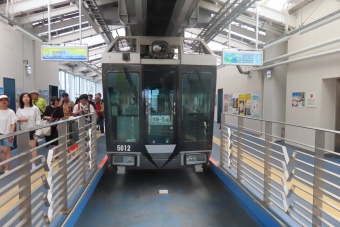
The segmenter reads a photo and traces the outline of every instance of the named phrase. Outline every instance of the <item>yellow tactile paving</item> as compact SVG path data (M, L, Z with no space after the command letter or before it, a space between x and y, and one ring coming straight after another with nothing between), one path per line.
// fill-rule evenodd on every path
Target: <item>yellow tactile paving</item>
M15 197L5 204L4 206L0 207L0 215L9 208L13 204L19 200L19 196L15 196ZM9 195L15 191L18 190L19 187L17 186L15 186L6 193L2 196L0 196L0 201L1 201L7 197ZM45 169L42 168L31 176L31 180L32 179L38 175L40 175L44 173L47 179L47 175L48 173L43 170ZM41 181L43 180L39 179L31 185L31 190L33 190L39 185L43 182ZM101 137L102 136L99 131L98 133L97 131L97 138ZM56 170L58 169L58 166L57 166L53 169Z
M299 187L294 190L296 195L312 203L313 199L312 195L309 195L313 193L313 189L310 187L293 178L291 181L287 182L287 187L289 191L293 185L295 185ZM263 166L263 161L259 159L257 159L244 152L243 151L244 156L243 161L248 165L255 169L259 172L262 173L264 172L264 168L251 162L250 160L256 161L258 163ZM284 178L284 174L280 171L274 168L272 168L272 172L274 173L271 177L274 181L280 185L282 185L281 178L281 177ZM340 217L340 212L335 209L327 204L326 203L322 203L323 208L328 212L336 217ZM340 203L327 196L323 196L323 199L327 202L332 203L332 204L340 209ZM213 142L219 146L220 146L220 139L216 137L213 137ZM232 147L232 150L236 152L232 154L234 155L233 156L237 157L236 149Z

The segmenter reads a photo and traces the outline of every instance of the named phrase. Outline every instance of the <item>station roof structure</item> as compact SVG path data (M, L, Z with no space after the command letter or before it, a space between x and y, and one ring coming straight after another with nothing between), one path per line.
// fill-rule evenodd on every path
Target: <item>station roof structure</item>
M60 68L78 75L96 80L101 80L101 54L105 48L116 36L133 35L198 37L204 39L212 49L218 54L228 46L239 49L254 49L256 42L256 4L260 4L258 46L260 48L269 40L265 37L270 32L280 36L284 35L287 29L294 30L296 25L296 18L293 14L302 7L315 0L179 0L143 0L139 1L123 0L82 0L79 7L79 0L0 0L0 19L5 20L10 24L18 26L44 42L48 42L48 1L50 5L51 44L80 44L79 19L79 10L81 6L81 26L82 34L81 43L89 46L89 62L60 62ZM231 24L230 39L230 44L228 44L229 24ZM190 27L192 20L194 25Z

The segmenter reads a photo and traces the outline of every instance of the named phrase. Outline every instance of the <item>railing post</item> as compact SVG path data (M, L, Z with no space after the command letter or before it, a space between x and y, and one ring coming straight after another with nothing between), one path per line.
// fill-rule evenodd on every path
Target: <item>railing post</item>
M92 117L92 121L90 137L90 145L89 143L90 149L90 161L91 169L97 170L96 169L98 168L97 161L97 140L96 135L97 137L96 124L96 114L93 114ZM93 167L92 164L92 163L95 163ZM93 147L94 149L91 148Z
M243 154L242 150L243 138L243 117L239 116L238 117L238 129L237 134L238 132L237 145L237 180L240 182L242 179L242 175L241 177L242 172L242 168L243 162L242 164Z
M223 152L224 148L223 141L224 136L223 135L223 131L225 123L225 116L222 112L221 115L221 125L220 129L221 127L220 142L220 159L219 166L222 166L223 168L223 162L224 164L223 158L223 154L224 150Z
M19 208L20 211L25 210L20 217L20 220L26 219L27 220L32 220L31 209L31 172L30 174L31 168L31 161L30 163L31 158L29 142L29 132L28 132L17 135L18 156L19 155L24 154L18 158L18 166L23 165L23 168L18 169L18 177L25 176L22 180L19 181L19 189L24 188L23 189L19 194L19 200L23 199L22 203L20 203ZM29 227L32 226L32 225L31 221L27 221L24 225Z
M79 152L81 153L79 157L79 160L81 164L80 169L81 167L81 174L80 183L81 185L85 185L86 183L86 151L85 153L86 145L87 141L86 140L85 117L83 116L78 119L78 123L79 141Z
M313 209L312 226L321 226L323 225L321 220L316 217L322 217L322 212L320 209L323 205L322 201L317 198L322 198L323 196L322 187L323 189L323 182L324 181L320 180L324 178L324 173L323 171L324 167L324 163L323 158L324 160L325 136L325 132L320 130L315 130L315 142L314 163L314 169L313 190Z
M62 212L67 213L68 211L68 204L67 193L68 195L67 189L68 191L67 178L68 174L67 173L67 146L68 148L67 141L67 131L68 133L67 126L68 128L67 122L62 122L64 123L58 124L58 137L59 137L58 141L58 145L65 144L57 148L57 153L60 153L59 158L59 167L60 171L59 173L63 176L60 181L62 193L61 193L60 197L62 200L60 206L63 206Z
M268 163L271 163L272 159L271 157L272 153L271 149L272 147L272 122L268 121L265 121L265 142L264 161L264 184L263 191L264 189L263 196L264 196L263 200L266 205L271 205L271 203L269 199L271 186L270 185L272 176L271 171L271 165Z

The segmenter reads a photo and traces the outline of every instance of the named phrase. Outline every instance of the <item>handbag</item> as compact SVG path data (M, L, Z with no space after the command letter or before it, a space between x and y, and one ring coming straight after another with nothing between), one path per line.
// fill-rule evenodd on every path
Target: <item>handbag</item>
M50 136L51 134L51 127L47 127L40 129L41 130L41 134L44 136ZM40 123L40 126L45 125L49 123L50 122L46 120L42 120Z

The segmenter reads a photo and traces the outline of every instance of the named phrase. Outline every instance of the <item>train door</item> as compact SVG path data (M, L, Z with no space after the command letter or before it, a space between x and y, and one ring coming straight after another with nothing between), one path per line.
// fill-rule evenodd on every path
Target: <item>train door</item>
M167 66L144 66L143 77L143 85L145 116L145 141L146 147L149 153L172 153L175 148L175 145L177 141L176 134L176 127L177 123L176 118L176 83L177 71L175 67ZM159 147L149 145L170 145L168 146L162 146L161 151Z

